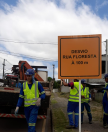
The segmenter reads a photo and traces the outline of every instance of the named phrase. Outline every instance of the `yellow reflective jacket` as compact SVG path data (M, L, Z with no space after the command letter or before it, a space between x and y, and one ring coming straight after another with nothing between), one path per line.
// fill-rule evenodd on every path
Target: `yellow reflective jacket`
M79 82L74 82L74 88L69 90L71 91L70 92L69 101L75 102L79 102ZM81 83L81 85L81 90L83 87Z
M24 99L24 107L28 107L32 105L36 105L36 102L39 97L38 83L38 82L37 80L34 84L33 82L31 89L29 89L28 84L27 82L24 82L23 85Z
M89 96L90 92L89 91L89 87L85 87L84 91L82 88L81 93L81 95L85 97L86 98L82 98L81 100L81 103L85 103L84 102L88 103L89 101Z

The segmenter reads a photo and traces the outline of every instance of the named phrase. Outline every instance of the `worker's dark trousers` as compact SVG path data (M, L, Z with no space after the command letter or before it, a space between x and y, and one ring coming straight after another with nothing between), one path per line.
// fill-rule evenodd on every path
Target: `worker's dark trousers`
M68 101L67 111L69 119L69 125L75 126L77 128L78 127L79 115L79 102L74 102ZM74 124L73 117L73 113L74 112L75 118L75 122Z
M106 124L108 124L108 101L104 101L103 104L104 115L103 118L103 122L104 126Z
M84 105L85 107L86 108L89 119L89 121L92 121L92 117L91 113L90 106L89 104L84 102L85 103L81 103L81 122L83 122L84 109Z
M39 107L35 106L30 107L32 106L28 107L25 107L24 111L25 113L26 118L28 125L28 132L36 132L35 127L37 119L38 111Z

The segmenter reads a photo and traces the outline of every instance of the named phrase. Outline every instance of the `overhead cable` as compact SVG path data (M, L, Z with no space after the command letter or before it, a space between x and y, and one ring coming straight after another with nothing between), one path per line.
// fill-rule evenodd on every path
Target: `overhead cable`
M23 54L16 53L7 51L0 50L0 53L14 56L20 57L33 59L37 60L50 61L59 62L56 60L45 58L40 58L35 56L31 56Z
M31 44L44 44L42 45L46 44L53 45L59 45L56 43L51 42L53 43L46 43L42 42L44 43L40 42L36 43L38 42L28 42L16 41L8 40L0 39L0 41L7 42L18 43Z

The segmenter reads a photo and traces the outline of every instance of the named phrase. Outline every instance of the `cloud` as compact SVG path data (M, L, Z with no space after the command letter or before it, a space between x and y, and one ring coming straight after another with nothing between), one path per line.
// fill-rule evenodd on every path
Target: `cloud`
M58 80L58 68L59 67L55 68L55 79Z
M12 6L5 4L3 4L4 9L0 9L0 39L7 40L11 40L14 42L6 42L0 41L0 49L4 50L5 49L11 52L17 53L20 54L25 54L30 56L34 56L36 58L46 58L54 60L58 60L58 49L57 45L51 45L53 44L57 44L58 40L58 36L65 35L77 35L98 34L102 34L102 41L106 40L107 36L108 20L106 19L102 19L93 12L90 7L86 5L83 3L79 5L78 4L79 0L59 0L59 5L55 4L58 2L55 0L19 0L16 5L17 6ZM16 57L8 56L0 53L0 54L3 58L6 57L12 64L16 64L21 58L22 60L25 58L21 57L20 58ZM50 76L52 73L52 64L47 62L49 74ZM29 42L30 43L51 43L49 44L26 44ZM37 61L31 60L30 63L36 64L39 62ZM102 53L105 53L105 48L102 44ZM47 64L40 61L39 65L42 65ZM15 41L18 41L19 43L15 43ZM27 42L27 43L21 43L22 42ZM57 69L57 64L56 67Z
M55 68L55 72L58 73L58 68Z
M104 0L106 1L104 1L100 4L98 4L98 0L96 0L96 7L95 8L98 13L98 10L102 8L108 4L108 1Z

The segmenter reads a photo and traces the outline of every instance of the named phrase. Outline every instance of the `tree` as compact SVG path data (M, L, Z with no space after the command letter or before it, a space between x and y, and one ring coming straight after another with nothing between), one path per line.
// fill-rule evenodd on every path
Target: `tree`
M53 88L57 88L57 83L58 82L54 81Z
M60 88L61 81L54 81L53 88Z
M57 80L57 83L60 84L61 84L61 80Z
M50 77L48 77L48 81L51 82L52 78Z

